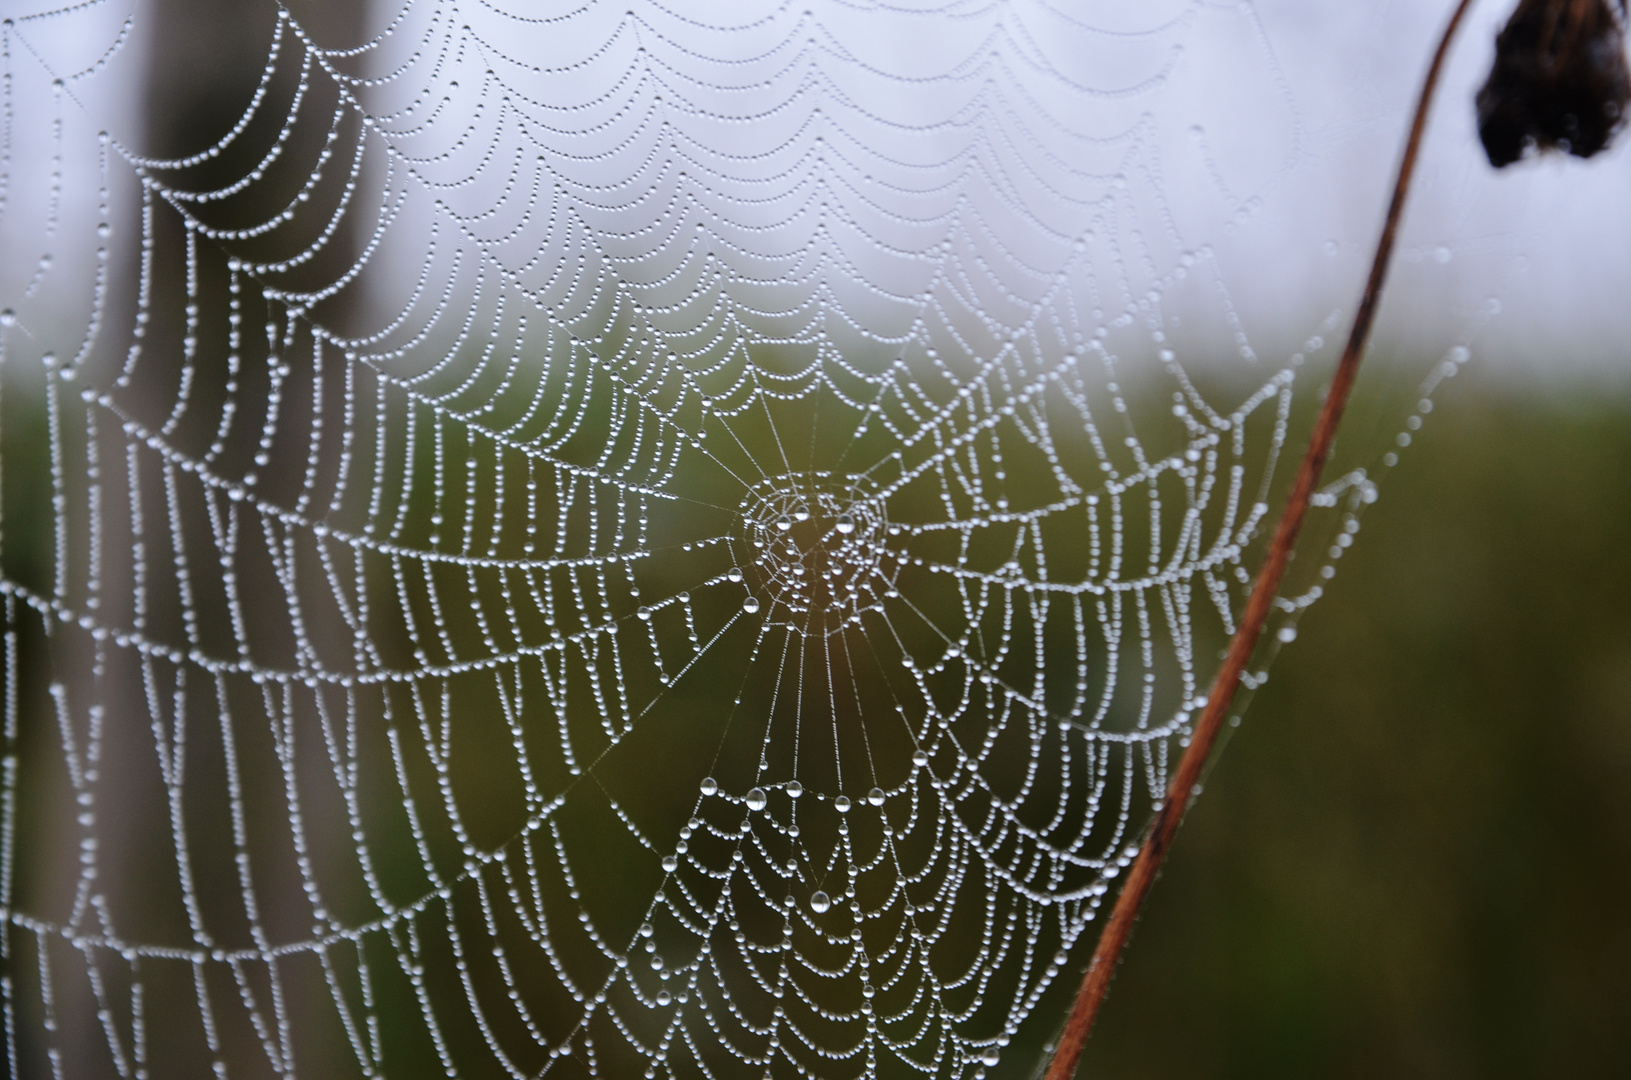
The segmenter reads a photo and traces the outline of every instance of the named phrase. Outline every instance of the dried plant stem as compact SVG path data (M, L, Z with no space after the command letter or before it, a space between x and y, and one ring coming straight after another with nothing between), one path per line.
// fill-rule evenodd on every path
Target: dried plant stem
M1422 88L1365 288L1345 347L1263 564L1194 734L1177 767L1166 796L1105 925L1054 1054L1045 1080L1070 1080L1137 915L1167 853L1267 619L1314 490L1326 462L1372 328L1398 226L1411 181L1428 112L1448 49L1471 0L1459 0L1437 47Z

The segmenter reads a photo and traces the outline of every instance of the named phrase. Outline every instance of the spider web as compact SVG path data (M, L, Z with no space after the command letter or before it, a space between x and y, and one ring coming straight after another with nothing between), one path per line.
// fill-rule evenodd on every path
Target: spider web
M1084 957L1079 947L1161 793L1242 599L1296 409L1299 372L1342 319L1313 317L1304 349L1266 360L1249 340L1212 241L1253 215L1306 153L1306 136L1255 12L1176 2L1081 12L1044 3L926 7L530 5L417 0L330 44L293 7L241 11L242 95L205 90L222 122L163 150L127 100L141 78L189 84L194 66L162 66L163 8L103 2L12 16L4 32L3 590L7 630L4 788L5 1018L12 1076L970 1076L1029 1068ZM1316 499L1337 539L1280 604L1279 642L1333 572L1376 488L1358 469ZM1232 128L1202 88L1232 54L1262 106ZM1182 205L1168 196L1184 169L1201 179ZM1458 346L1427 388L1467 357Z

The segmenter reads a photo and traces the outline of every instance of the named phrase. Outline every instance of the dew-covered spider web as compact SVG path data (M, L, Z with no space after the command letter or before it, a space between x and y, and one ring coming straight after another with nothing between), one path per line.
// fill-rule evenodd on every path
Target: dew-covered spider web
M958 1077L1028 1074L1059 1018L1115 876L1128 865L1216 668L1345 314L1304 304L1260 344L1221 251L1320 149L1256 10L1195 3L697 4L416 0L397 6L95 1L57 9L6 7L0 190L0 588L5 604L4 1021L11 1076ZM1375 474L1356 467L1319 495L1309 549L1270 629L1283 642L1352 539ZM1378 203L1330 265L1344 296L1362 268ZM1465 359L1466 313L1450 318L1429 386Z

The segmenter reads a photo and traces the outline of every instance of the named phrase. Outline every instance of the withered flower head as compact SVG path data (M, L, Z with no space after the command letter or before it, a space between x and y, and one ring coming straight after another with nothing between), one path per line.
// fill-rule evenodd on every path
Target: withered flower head
M1609 0L1522 0L1497 39L1494 67L1476 100L1480 137L1492 166L1499 168L1518 160L1532 147L1540 151L1563 150L1586 159L1608 146L1623 123L1631 93L1623 36L1624 0L1619 0L1617 11Z

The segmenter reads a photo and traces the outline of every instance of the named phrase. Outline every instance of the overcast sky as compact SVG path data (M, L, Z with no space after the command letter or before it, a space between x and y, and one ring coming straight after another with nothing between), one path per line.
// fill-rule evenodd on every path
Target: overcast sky
M1497 173L1488 165L1477 142L1472 99L1488 72L1496 32L1514 5L1507 0L1477 2L1457 43L1428 130L1420 182L1407 211L1391 307L1393 335L1417 333L1431 340L1433 320L1466 318L1491 296L1499 299L1500 312L1479 335L1475 351L1486 364L1542 374L1631 368L1631 138L1588 162L1562 156L1524 162ZM1262 219L1243 228L1238 253L1250 252L1265 264L1304 265L1328 248L1305 237L1339 238L1360 265L1377 228L1411 104L1450 3L1409 0L1375 3L1293 0L1264 0L1258 6L1314 144L1287 197L1268 204ZM1310 278L1293 272L1259 296L1267 319L1276 292ZM1427 270L1446 255L1453 260L1443 273ZM1353 304L1332 294L1331 303Z
M1333 309L1350 310L1377 230L1413 98L1450 3L1418 0L1260 0L1255 4L1150 3L1017 4L978 18L1033 34L1032 46L1068 75L1099 89L1160 69L1161 89L1129 98L1089 97L1108 131L1126 127L1142 109L1158 118L1162 199L1175 215L1188 243L1212 244L1246 326L1267 353L1293 347ZM1590 163L1558 158L1526 162L1497 174L1484 160L1474 132L1472 98L1488 69L1495 30L1510 12L1511 0L1480 0L1457 46L1436 108L1379 336L1437 350L1468 334L1483 366L1547 375L1631 370L1631 138ZM43 65L74 71L104 53L129 13L141 24L145 3L112 4L59 20L18 24L30 46L12 49L20 120L14 132L14 162L38 162L50 153L49 84ZM843 5L814 4L819 21L881 65L930 70L979 44L975 20L905 23L892 38ZM54 246L60 264L89 266L96 239L88 228L42 239L43 215L27 211L50 187L47 169L17 169L0 235L9 253L1 279L8 293L25 288L34 260L15 253ZM132 87L142 74L134 46L71 89L87 114L78 136L102 123L118 134L135 129ZM70 149L66 157L68 210L95 198L94 155ZM1099 34L1097 51L1085 56L1067 33L1051 38L1048 21L1073 18L1097 30L1134 31L1129 39ZM1036 83L1041 111L1076 118L1084 111L1080 94ZM559 33L549 40L562 54L594 44L598 30L592 27L575 43ZM476 103L451 90L450 117ZM923 26L948 26L943 38L927 39ZM933 101L900 107L934 110Z

